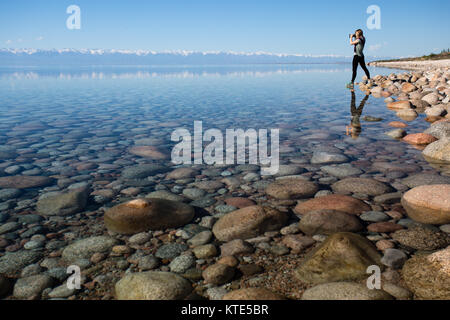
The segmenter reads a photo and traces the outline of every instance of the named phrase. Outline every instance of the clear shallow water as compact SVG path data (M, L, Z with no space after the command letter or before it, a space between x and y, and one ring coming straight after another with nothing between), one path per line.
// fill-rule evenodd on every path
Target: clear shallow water
M194 120L201 120L205 129L213 127L223 130L230 128L255 129L280 128L282 151L281 159L283 163L307 161L318 146L332 148L337 147L352 159L352 163L364 168L365 174L373 174L383 180L387 171L414 173L431 169L421 156L421 152L406 144L390 138L383 133L392 129L386 124L397 119L394 112L387 109L383 100L370 96L363 109L361 117L362 131L357 139L346 136L346 128L351 122L351 93L345 87L351 74L350 65L291 65L128 67L85 67L74 70L66 68L0 68L0 144L10 146L20 153L21 157L0 160L1 169L16 164L22 165L26 174L58 174L69 177L81 174L72 170L73 164L82 161L92 161L102 164L114 164L123 159L127 165L146 161L127 152L128 148L135 144L148 144L171 148L170 136L175 127L185 127L192 130ZM428 126L420 116L407 127L408 133L421 132ZM115 173L115 167L104 168L81 172L95 176ZM391 163L393 167L381 171L372 167L374 162ZM365 122L362 118L367 115L384 118L382 122ZM396 69L371 69L372 74L390 74ZM365 96L356 88L356 108ZM36 162L35 154L44 159ZM402 169L406 163L413 166ZM117 174L123 168L117 166Z

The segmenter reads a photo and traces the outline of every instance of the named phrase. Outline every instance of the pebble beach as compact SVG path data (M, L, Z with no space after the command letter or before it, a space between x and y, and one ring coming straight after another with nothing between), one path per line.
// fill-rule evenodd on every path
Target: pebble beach
M155 115L151 118L116 109L101 114L92 109L83 118L75 113L68 118L49 117L47 121L17 121L24 113L19 109L0 124L0 297L5 299L134 300L349 300L449 300L450 295L450 71L448 61L433 65L391 65L410 70L375 76L355 84L355 91L383 103L392 121L385 121L376 115L361 117L366 127L376 128L377 141L363 135L356 139L343 134L348 121L329 122L325 128L289 122L295 113L281 114L277 122L281 135L279 172L273 176L261 176L259 164L175 166L170 160L170 133L180 125L179 115ZM367 288L369 266L378 266L381 273L381 289ZM81 269L81 288L69 288L67 267L75 265ZM245 112L236 111L234 121L250 122ZM262 112L253 125L261 124L272 115ZM196 118L194 109L182 116L187 123ZM311 113L305 118L313 123L316 115ZM227 127L229 118L215 125Z

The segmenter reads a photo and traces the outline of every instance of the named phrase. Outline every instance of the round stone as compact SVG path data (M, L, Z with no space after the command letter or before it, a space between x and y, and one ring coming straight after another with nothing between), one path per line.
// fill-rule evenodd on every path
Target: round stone
M415 255L404 264L402 271L402 275L409 289L413 291L418 298L428 300L450 300L450 247L447 248L428 255Z
M409 229L403 230L399 230L392 234L392 238L397 241L401 244L408 247L418 250L434 250L442 248L450 244L450 236L445 233L438 231L431 230L430 228L425 228L420 226L416 226Z
M300 230L307 235L322 234L331 234L337 232L354 232L362 230L363 227L359 219L354 215L348 214L344 212L333 210L320 210L309 212L302 216L299 226Z
M234 276L235 272L234 268L231 267L227 265L217 263L210 266L203 271L202 276L204 278L205 282L211 284L220 285L229 282Z
M331 195L324 196L316 198L300 203L295 207L294 212L299 215L302 215L312 211L321 210L335 210L344 212L350 214L358 215L366 211L370 210L370 208L367 204L362 201L349 196L333 194Z
M165 272L158 272L150 271L148 272L136 273L128 274L115 284L115 290L116 296L118 300L181 300L187 297L192 292L192 286L187 280L173 273Z
M249 206L235 211L225 215L216 222L213 227L213 232L217 239L221 241L229 241L235 239L243 239L243 240L255 237L268 231L278 230L286 224L288 218L286 214L272 208L259 206Z
M160 199L136 199L116 206L111 208L106 211L104 217L105 225L109 230L123 234L133 234L151 230L161 230L169 228L176 228L184 225L191 221L194 216L194 208L184 203Z
M62 258L68 262L72 262L81 259L89 259L95 253L107 253L113 246L117 244L117 240L107 236L97 236L79 240L71 244L64 249L62 253Z
M318 186L314 183L301 178L287 178L285 179L278 180L272 183L266 188L266 192L268 195L280 200L299 199L313 197L318 190Z
M417 187L409 191L403 195L401 202L407 213L410 218L418 222L426 224L433 224L440 225L450 223L450 184L443 185L426 185Z
M332 282L318 285L308 289L302 294L302 300L393 300L392 296L382 290L371 290L365 285L359 283L347 282Z
M343 194L352 193L356 193L365 194L371 196L377 196L382 194L391 192L392 188L387 185L383 183L373 179L363 178L347 178L334 183L332 186L333 191L337 193L345 193Z

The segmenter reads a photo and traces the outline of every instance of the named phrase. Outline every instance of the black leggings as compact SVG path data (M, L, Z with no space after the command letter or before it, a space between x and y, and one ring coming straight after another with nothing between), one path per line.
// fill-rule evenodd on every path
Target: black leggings
M364 56L363 57L356 55L354 55L353 62L353 68L352 83L355 81L357 73L357 68L359 63L360 65L364 71L367 77L370 79L370 74L366 66Z

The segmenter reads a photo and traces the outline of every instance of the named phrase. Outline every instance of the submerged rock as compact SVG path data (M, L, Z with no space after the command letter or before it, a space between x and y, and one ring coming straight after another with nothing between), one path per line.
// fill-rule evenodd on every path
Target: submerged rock
M307 283L322 283L339 281L358 280L367 278L366 269L373 264L382 267L381 261L381 256L374 245L368 240L356 234L343 232L344 233L336 233L330 236L318 247L308 254L300 266L295 270L295 274L298 279Z
M237 210L225 215L216 222L213 227L213 232L217 239L221 241L228 241L236 239L242 239L244 240L255 237L268 231L278 230L285 225L288 219L287 215L272 208L259 206L250 206Z
M370 207L362 201L349 196L343 195L334 194L330 195L324 196L316 198L300 203L295 207L294 212L299 215L302 215L312 211L319 210L324 210L324 209L341 211L347 213L357 215L361 214L362 212L369 211Z
M444 300L450 300L450 247L447 248L428 255L417 255L408 260L404 265L402 271L402 275L409 289L411 289L417 297L421 299Z
M133 234L150 230L160 230L170 228L174 228L182 226L190 222L193 218L195 213L194 208L184 203L160 199L138 199L120 204L109 209L105 212L104 219L106 227L112 231L124 234Z
M308 289L302 294L302 300L392 300L393 298L391 295L382 290L371 290L365 285L359 283L347 282L332 282L318 285Z
M337 193L345 193L343 194L352 193L359 193L366 194L372 196L377 196L382 194L391 192L392 188L387 185L383 183L373 179L361 178L347 178L337 182L332 185L332 189Z
M248 301L267 300L286 300L282 295L274 293L264 288L244 288L242 289L235 290L228 293L223 296L222 300L244 300Z
M148 271L150 272L133 273L126 275L116 283L115 288L116 298L119 300L181 300L187 297L192 292L192 287L189 281L180 276L173 273L166 272Z
M402 245L408 247L418 250L422 250L426 251L439 249L445 247L450 244L450 236L443 232L439 231L435 231L431 229L420 226L416 226L409 229L403 230L398 230L392 234L392 238L397 241Z
M0 188L9 188L22 189L42 187L47 186L53 184L55 180L49 177L41 176L7 176L5 177L0 177Z
M76 241L68 246L63 250L62 255L63 260L69 262L73 262L80 259L89 259L95 253L107 253L113 246L117 244L117 240L107 236L95 236Z
M284 179L278 180L270 184L266 189L266 193L271 196L277 199L285 200L294 199L299 199L311 197L318 191L318 186L314 183L301 178L286 178Z
M322 234L330 234L338 232L353 232L362 230L363 227L359 219L354 215L339 211L333 210L319 210L309 212L303 215L299 225L300 230L307 235Z
M60 194L45 196L47 197L41 197L37 203L37 210L39 214L48 216L52 216L56 215L63 216L74 214L83 211L87 204L88 197L89 193L86 188L81 188L83 189L79 189Z

